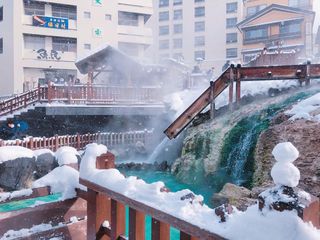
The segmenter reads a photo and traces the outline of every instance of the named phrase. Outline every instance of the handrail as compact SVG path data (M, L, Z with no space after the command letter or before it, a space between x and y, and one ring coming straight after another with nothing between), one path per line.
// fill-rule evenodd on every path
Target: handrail
M136 144L139 141L145 144L149 142L153 134L153 130L144 130L146 131L141 131L121 132L117 133L105 132L100 132L92 134L88 133L88 134L65 135L61 136L57 135L48 138L46 137L38 138L40 137L32 137L26 138L22 140L7 140L5 141L0 139L0 146L20 146L28 148L32 150L42 149L45 148L50 150L55 151L61 146L70 146L75 148L78 150L82 149L88 144L93 143L97 143L106 145L112 147L121 145L123 146Z

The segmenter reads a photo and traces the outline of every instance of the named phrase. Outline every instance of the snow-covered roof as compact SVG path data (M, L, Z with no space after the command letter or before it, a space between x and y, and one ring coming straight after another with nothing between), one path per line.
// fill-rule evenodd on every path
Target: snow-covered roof
M78 69L82 74L86 74L90 71L98 70L106 66L111 66L111 67L120 71L126 71L130 72L137 69L141 69L141 65L133 59L124 53L117 49L107 44L101 46L86 54L80 57L76 60L75 64Z

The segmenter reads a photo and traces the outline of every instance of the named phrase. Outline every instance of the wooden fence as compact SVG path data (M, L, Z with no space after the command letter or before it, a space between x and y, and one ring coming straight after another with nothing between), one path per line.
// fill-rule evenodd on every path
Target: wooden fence
M116 133L100 132L93 134L86 134L82 135L78 134L74 135L66 135L62 136L56 135L52 137L47 138L47 137L40 138L36 137L37 138L30 137L23 140L0 140L0 146L20 146L28 148L32 150L43 149L49 149L55 151L62 146L70 146L75 148L79 150L84 148L88 144L92 143L96 143L103 144L109 147L122 146L127 146L134 145L138 142L145 144L150 142L153 134L153 130L146 130L144 131L140 131L124 132Z
M162 99L161 88L157 87L124 87L116 86L94 85L58 85L50 84L47 86L39 86L35 89L16 96L2 101L0 101L0 116L11 114L15 111L22 109L26 109L27 107L36 103L46 102L50 103L56 101L68 104L144 104L161 103Z

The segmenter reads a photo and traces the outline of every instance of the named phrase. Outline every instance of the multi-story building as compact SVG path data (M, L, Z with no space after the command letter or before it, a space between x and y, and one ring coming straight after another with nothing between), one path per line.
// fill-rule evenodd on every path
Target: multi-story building
M154 44L153 48L155 58L159 61L164 58L174 58L192 66L204 59L201 63L202 67L208 69L214 66L216 75L220 72L223 65L229 60L238 61L240 54L239 44L241 47L241 40L238 29L236 27L237 22L241 20L242 10L242 0L225 0L221 1L205 0L154 0L153 30L154 34Z
M83 76L77 72L74 62L80 56L101 45L109 44L134 57L143 57L145 49L152 44L152 29L145 26L153 12L152 0L36 0L0 0L0 95L7 95L28 90L47 80L64 81L73 76L82 80Z
M244 3L244 11L245 19L237 25L241 31L243 40L242 50L243 62L246 63L255 57L265 49L277 50L280 49L283 51L296 53L297 61L301 61L297 58L309 58L313 56L313 26L315 14L312 10L313 8L313 0L246 0Z

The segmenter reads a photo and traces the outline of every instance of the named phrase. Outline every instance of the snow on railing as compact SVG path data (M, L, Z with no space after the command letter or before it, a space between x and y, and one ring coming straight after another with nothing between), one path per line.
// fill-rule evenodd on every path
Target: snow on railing
M109 132L101 132L90 134L91 133L80 135L81 134L71 135L66 135L62 136L56 135L52 137L28 137L22 140L19 139L15 140L0 140L0 146L20 146L28 148L32 150L43 149L49 149L55 151L62 146L70 146L76 148L77 150L82 149L88 144L93 143L97 143L106 145L111 147L120 146L124 146L133 145L139 142L145 144L149 142L153 134L153 130L146 130L142 131L120 132L117 133Z

